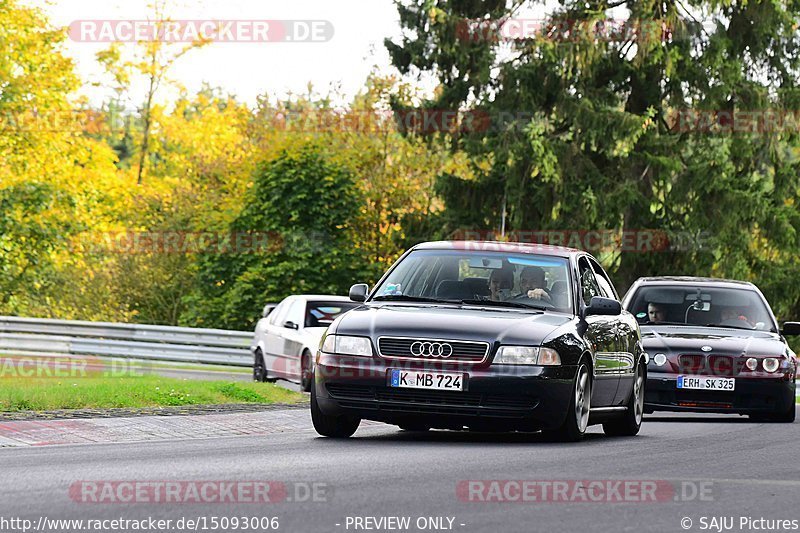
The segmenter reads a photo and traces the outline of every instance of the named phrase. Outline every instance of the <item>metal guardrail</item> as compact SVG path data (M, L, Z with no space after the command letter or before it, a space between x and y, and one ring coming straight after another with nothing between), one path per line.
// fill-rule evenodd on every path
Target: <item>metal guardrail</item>
M11 355L54 356L74 355L79 356L106 356L161 361L248 366L252 366L252 358L249 349L254 333L240 331L100 322L76 321L0 316L0 353Z

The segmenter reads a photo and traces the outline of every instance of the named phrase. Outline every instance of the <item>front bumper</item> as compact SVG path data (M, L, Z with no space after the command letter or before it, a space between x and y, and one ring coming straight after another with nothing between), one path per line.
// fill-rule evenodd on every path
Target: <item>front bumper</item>
M330 415L345 414L365 419L397 424L420 424L438 428L461 429L466 426L475 429L500 430L530 430L556 428L563 423L572 398L573 382L577 368L573 366L545 367L484 366L479 369L449 365L419 364L411 362L320 353L315 368L315 392L320 411ZM440 372L463 372L467 374L467 391L444 391L388 387L387 371L394 368Z
M713 413L758 414L778 413L786 411L790 405L794 407L796 386L794 380L779 375L774 377L751 377L733 376L736 380L734 391L709 391L676 388L678 374L653 372L649 370L645 393L645 411L707 412Z

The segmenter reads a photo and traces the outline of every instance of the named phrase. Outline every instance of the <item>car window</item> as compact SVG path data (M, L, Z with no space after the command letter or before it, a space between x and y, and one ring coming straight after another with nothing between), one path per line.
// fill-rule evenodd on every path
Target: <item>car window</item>
M742 329L750 329L766 331L777 331L771 313L758 292L750 288L718 287L677 283L673 285L659 284L640 286L628 303L627 309L635 315L640 324L655 324L664 322L691 325L710 325Z
M594 271L596 281L598 285L601 295L607 298L618 300L618 297L614 288L607 275L600 265L594 261L590 261Z
M587 260L583 257L579 263L579 272L581 287L581 295L585 305L590 305L592 297L597 296L602 296L593 271Z
M287 298L282 301L272 312L269 316L269 323L273 325L281 325L285 322L283 319L287 313L289 307L294 299L292 298Z
M290 321L301 327L304 323L306 303L302 298L296 298L289 308L286 316L278 325L282 326L286 322Z
M306 309L305 324L306 327L328 327L337 317L345 312L358 306L358 303L342 302L308 301Z
M403 296L446 300L450 301L467 300L489 300L550 308L563 312L573 312L572 286L570 280L569 264L566 258L516 251L468 250L416 250L404 257L374 291L375 298L382 299Z

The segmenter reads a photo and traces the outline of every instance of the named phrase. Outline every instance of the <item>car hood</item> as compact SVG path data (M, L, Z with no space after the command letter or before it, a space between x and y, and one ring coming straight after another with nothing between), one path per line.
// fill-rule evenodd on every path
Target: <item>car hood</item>
M652 355L656 352L686 353L701 354L705 353L709 355L720 354L743 356L779 356L786 353L786 346L777 334L768 332L752 330L742 330L730 328L716 328L681 326L641 326L642 340L646 351ZM705 345L712 349L705 352L700 349Z
M537 345L542 343L548 336L560 327L575 319L567 314L510 309L491 309L469 306L405 305L395 304L368 304L346 312L334 326L337 334L369 336L374 340L382 336L391 336L455 340L483 341L491 343L498 341L504 344Z

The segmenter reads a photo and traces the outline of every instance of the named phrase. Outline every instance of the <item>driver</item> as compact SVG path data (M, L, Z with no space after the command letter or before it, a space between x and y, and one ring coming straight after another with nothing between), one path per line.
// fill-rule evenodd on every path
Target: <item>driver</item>
M651 323L658 323L666 321L666 311L662 305L651 301L648 305L648 321Z
M535 266L527 266L521 272L519 281L521 292L520 296L526 296L531 299L540 300L548 302L552 301L551 296L546 288L545 273L541 267Z
M752 328L753 326L744 311L744 310L733 307L729 307L723 309L720 314L720 318L722 322L733 322L740 321L742 326Z

